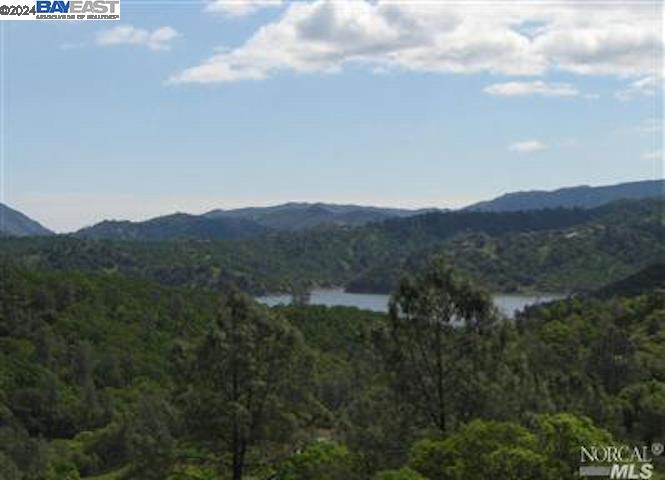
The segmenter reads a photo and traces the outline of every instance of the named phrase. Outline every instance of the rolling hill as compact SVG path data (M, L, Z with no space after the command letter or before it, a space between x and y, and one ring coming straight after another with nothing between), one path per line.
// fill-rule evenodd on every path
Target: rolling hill
M101 241L65 236L43 239L4 239L0 241L0 257L39 269L114 272L158 281L165 284L217 288L228 283L256 294L291 290L295 284L307 287L344 286L355 292L389 292L402 270L435 254L444 255L452 264L495 292L557 292L590 291L635 273L646 266L665 261L662 215L665 204L659 199L621 201L593 209L548 209L536 211L502 213L463 211L432 213L401 219L392 219L359 227L316 229L272 233L238 241L189 241L185 234L182 241Z
M537 190L508 193L494 199L473 204L464 209L469 210L502 212L551 208L593 208L622 199L638 199L665 196L665 180L650 180L646 181L630 182L607 186L580 186L563 188L552 191L541 191Z
M266 228L254 222L238 218L228 218L212 219L201 216L179 213L156 218L142 222L118 221L105 221L78 231L73 235L81 238L119 240L142 240L151 241L196 239L201 240L237 240L256 236L266 232Z
M208 218L239 218L253 221L263 226L274 230L287 231L294 231L323 226L357 226L393 218L401 218L417 215L431 210L414 210L352 205L343 205L320 203L291 203L266 207L253 207L230 210L214 210L203 215Z
M259 236L270 231L294 232L319 227L345 227L359 226L392 218L400 218L416 215L428 210L409 210L347 205L296 203L289 203L281 205L265 207L252 207L230 210L214 210L202 215L194 215L179 213L163 216L140 222L122 221L104 221L76 232L73 236L92 239L165 241L170 240L236 240Z

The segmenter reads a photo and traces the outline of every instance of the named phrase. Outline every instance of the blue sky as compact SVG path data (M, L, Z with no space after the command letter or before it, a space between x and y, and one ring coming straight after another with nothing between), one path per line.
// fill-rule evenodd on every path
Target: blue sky
M70 231L106 218L141 219L178 210L197 213L213 209L301 200L414 207L455 207L510 191L587 184L595 185L662 177L662 29L659 3L637 2L631 9L606 3L582 8L571 2L513 2L504 7L418 2L357 2L259 3L248 1L181 2L152 4L123 0L120 23L3 22L5 146L2 200L59 231Z

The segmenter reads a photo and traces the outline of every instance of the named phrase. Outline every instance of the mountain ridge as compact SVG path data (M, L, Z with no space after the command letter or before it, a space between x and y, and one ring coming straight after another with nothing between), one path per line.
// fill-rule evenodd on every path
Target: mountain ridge
M38 222L19 211L12 208L0 202L0 235L11 236L45 236L54 235L54 232L45 227Z
M546 208L594 208L621 199L640 199L661 196L665 195L665 180L659 179L619 183L618 184L597 186L582 185L570 187L565 187L553 190L534 190L511 192L499 196L492 199L475 203L464 208L464 210L478 210L500 212L541 209Z
M238 240L255 236L268 232L265 228L256 223L242 219L209 219L205 217L183 213L176 213L138 222L126 221L106 220L89 227L84 228L71 235L89 239L142 240L152 241L196 239L205 240L221 239Z
M272 232L295 232L317 228L354 227L437 212L460 211L512 212L558 208L595 208L621 199L639 199L665 196L665 180L657 179L598 186L583 185L550 190L535 190L511 192L455 210L431 207L417 209L317 202L292 202L262 207L246 207L231 209L216 209L200 214L174 213L139 221L119 220L105 220L78 230L68 235L95 239L143 240L180 240L187 239L210 240L231 240L244 239ZM20 212L0 204L0 235L12 236L53 235L53 232Z

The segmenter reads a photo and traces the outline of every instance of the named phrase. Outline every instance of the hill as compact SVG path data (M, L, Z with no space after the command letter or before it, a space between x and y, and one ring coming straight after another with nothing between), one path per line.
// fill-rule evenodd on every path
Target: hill
M102 241L61 236L47 239L0 239L0 255L37 269L115 272L130 276L151 279L167 285L200 286L215 289L230 283L256 294L291 290L294 286L305 287L347 286L351 291L383 292L392 290L402 269L427 259L431 254L443 254L453 264L493 291L544 291L559 292L589 291L632 274L649 265L665 260L664 227L662 222L663 200L650 199L638 201L626 201L588 210L553 209L540 211L499 213L466 211L431 213L403 219L393 219L360 227L317 229L293 232L277 232L237 241Z
M414 210L352 205L343 205L319 203L292 203L266 207L253 207L230 210L214 210L203 215L208 218L238 218L253 221L265 227L276 230L295 231L324 226L357 226L397 217L406 217L423 213L427 210Z
M665 290L665 263L659 263L650 265L634 274L605 286L594 293L601 298L608 298L614 296L618 296L629 297L639 295L645 292L658 289Z
M464 209L468 210L488 211L499 212L529 210L548 208L593 208L622 199L639 199L665 196L665 180L650 180L646 181L631 182L608 186L600 186L596 187L586 186L569 187L551 191L528 191L508 193L494 199L473 204Z
M94 239L162 241L175 240L236 240L259 236L270 231L283 231L292 232L315 228L359 226L392 218L416 215L422 211L346 205L295 203L266 207L252 207L230 210L214 210L202 215L194 215L179 213L163 216L140 222L122 221L104 221L89 227L84 228L74 233L75 237Z
M398 317L339 307L291 306L268 309L235 292L169 288L136 279L68 272L50 273L30 271L2 262L0 292L0 476L3 480L128 479L155 480L231 478L238 435L249 452L241 478L308 480L447 479L441 459L452 458L462 478L502 478L507 466L493 460L511 451L507 470L527 473L509 478L574 479L580 467L577 452L580 444L646 444L664 436L662 400L665 389L663 295L656 292L629 298L572 298L524 310L514 322L495 322L488 307L483 314L484 293L469 284L453 298L472 296L474 319L482 315L483 329L449 329L450 290L421 273L399 291L422 295L412 321L419 335L405 335ZM240 425L260 425L262 435L248 436ZM444 441L435 421L450 418ZM437 375L436 358L444 358L448 375ZM376 473L405 464L410 468L381 474ZM421 393L433 390L446 402ZM432 315L445 320L431 323Z
M0 236L40 236L53 235L52 231L44 227L36 221L32 219L20 212L0 203Z
M163 241L188 239L199 240L233 240L250 238L269 232L299 232L311 229L338 227L360 227L375 223L416 218L412 226L419 229L423 223L436 222L443 217L447 225L457 224L462 229L466 221L484 221L482 216L475 217L467 216L468 212L516 212L520 211L565 208L591 209L619 200L658 197L664 195L665 181L655 180L598 187L585 186L565 188L553 191L533 191L509 193L495 199L474 204L458 211L460 215L455 216L453 211L432 208L426 209L408 209L368 206L297 202L265 207L250 207L226 210L216 209L201 215L192 215L181 213L159 217L141 222L117 221L105 221L78 231L73 235L84 238L98 239ZM528 220L535 224L539 221L534 218ZM439 214L450 214L439 218ZM468 227L474 229L478 225Z
M156 218L142 222L118 221L105 221L78 231L74 235L81 238L98 239L158 241L167 240L183 240L187 239L210 240L216 239L237 240L259 235L266 232L265 228L254 222L238 218L226 218L212 219L200 216L179 213Z

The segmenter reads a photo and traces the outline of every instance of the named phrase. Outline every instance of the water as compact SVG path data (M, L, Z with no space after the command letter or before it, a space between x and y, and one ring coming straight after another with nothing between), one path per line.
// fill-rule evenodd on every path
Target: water
M347 293L342 289L317 289L311 291L310 304L314 305L337 306L350 306L378 312L387 312L389 296L384 294ZM516 294L494 294L493 299L495 304L501 312L510 317L514 316L515 312L527 306L561 298L563 295L551 294L530 295ZM288 305L291 301L291 296L287 293L257 297L258 301L269 306L283 304Z

